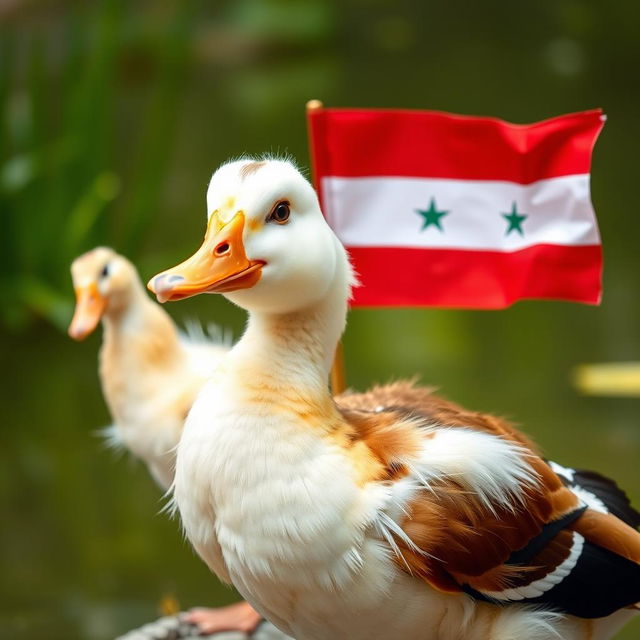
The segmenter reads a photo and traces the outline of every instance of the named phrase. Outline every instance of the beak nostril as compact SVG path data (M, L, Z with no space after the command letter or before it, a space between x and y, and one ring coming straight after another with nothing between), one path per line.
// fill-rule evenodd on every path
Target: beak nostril
M215 255L218 256L223 256L229 253L230 251L230 246L228 242L223 242L216 246L214 250Z

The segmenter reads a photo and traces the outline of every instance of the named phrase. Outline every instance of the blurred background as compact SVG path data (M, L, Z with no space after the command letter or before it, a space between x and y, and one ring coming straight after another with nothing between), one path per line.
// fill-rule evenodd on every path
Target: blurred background
M640 360L640 216L636 213L640 132L640 3L574 0L534 3L409 0L221 0L217 2L71 1L0 0L0 316L3 377L0 461L0 638L106 639L156 618L162 597L176 597L182 607L233 601L235 594L219 585L182 539L177 522L160 513L161 495L142 465L104 449L94 432L110 422L96 378L100 332L78 345L64 334L74 305L68 267L73 257L99 244L109 244L136 262L144 279L183 258L199 244L205 227L205 187L213 169L227 158L245 153L286 152L308 166L304 105L309 98L321 98L327 106L430 108L530 122L567 112L601 106L610 117L595 149L591 191L600 222L606 260L604 301L600 308L553 302L522 302L507 311L359 310L351 314L345 341L348 383L355 388L415 374L458 402L513 418L557 461L611 473L640 504L640 403L636 397L580 397L571 384L571 370L582 362ZM177 320L194 316L229 328L239 336L245 315L217 296L203 296L167 308ZM640 623L629 626L619 638L638 638Z

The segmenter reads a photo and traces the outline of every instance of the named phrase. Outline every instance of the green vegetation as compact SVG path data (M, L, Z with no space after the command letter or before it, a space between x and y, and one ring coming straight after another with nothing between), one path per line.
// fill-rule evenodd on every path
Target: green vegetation
M135 34L143 41L131 43L123 10L128 5L120 0L110 0L76 13L63 23L55 45L43 30L31 29L19 41L15 33L3 40L0 104L1 131L0 204L6 224L0 239L2 305L0 319L9 329L24 329L39 315L62 329L67 322L72 302L68 282L68 265L74 257L100 243L117 245L137 259L145 227L150 223L160 193L157 186L165 175L185 72L185 57L192 18L185 4L177 2L156 34ZM127 163L117 159L117 148L123 132L118 130L118 85L136 45L153 65L154 84L136 116L140 123L126 140ZM119 203L115 200L121 193L124 174L136 187ZM51 56L58 58L52 69Z

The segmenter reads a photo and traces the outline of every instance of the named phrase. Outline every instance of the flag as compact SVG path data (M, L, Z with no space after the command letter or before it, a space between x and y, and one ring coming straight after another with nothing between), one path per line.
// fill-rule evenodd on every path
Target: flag
M354 290L353 306L420 306L498 309L525 298L551 298L597 304L601 296L602 250L597 224L590 198L590 169L592 148L605 120L600 109L561 116L529 125L518 125L492 118L462 116L438 112L399 110L325 109L321 107L308 109L310 139L316 186L326 219L349 252L362 285Z

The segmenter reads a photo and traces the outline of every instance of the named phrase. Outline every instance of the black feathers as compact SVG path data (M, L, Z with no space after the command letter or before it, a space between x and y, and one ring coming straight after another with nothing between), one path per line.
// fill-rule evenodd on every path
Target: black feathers
M564 482L570 487L578 486L592 494L602 501L610 513L614 515L636 530L640 525L640 513L632 507L629 499L624 491L612 480L594 471L578 469L574 471L573 480ZM565 477L559 476L565 481Z
M524 575L502 594L496 591L483 593L467 585L462 586L463 590L474 598L504 606L514 603L541 605L552 610L584 618L596 618L605 617L620 609L640 603L640 564L583 538L577 531L572 531L571 536L572 543L566 547L566 561L563 566L550 562L546 576L534 572L529 580ZM561 479L564 484L592 506L599 510L604 509L636 530L640 524L640 513L632 507L627 496L614 481L594 471L566 469L550 461L551 467ZM506 564L535 567L540 553L549 544L566 545L567 535L586 510L584 506L545 526L542 531L523 548L513 553ZM547 557L554 558L553 551Z
M640 602L640 565L589 542L585 541L578 561L569 574L561 582L539 597L522 601L533 604L538 603L547 605L556 610L583 618L598 618L607 616L622 608Z

